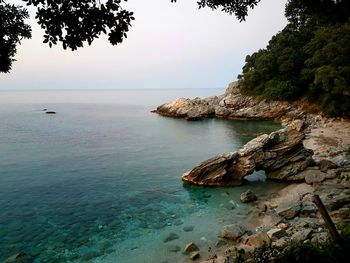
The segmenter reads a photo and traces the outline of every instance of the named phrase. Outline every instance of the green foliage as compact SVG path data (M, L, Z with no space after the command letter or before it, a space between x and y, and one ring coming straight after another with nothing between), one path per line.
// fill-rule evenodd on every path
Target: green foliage
M6 4L1 0L0 1L0 72L9 72L11 69L12 62L15 61L14 57L17 51L17 46L23 38L31 38L31 31L30 26L24 23L25 19L29 17L27 10L15 5Z
M350 116L350 25L346 22L350 16L350 1L338 1L326 0L321 3L317 1L290 0L286 7L286 15L290 22L283 30L272 38L266 48L255 53L251 56L247 56L242 75L238 76L243 89L247 94L258 95L270 100L296 100L302 96L307 96L309 100L320 105L322 109L332 115L341 116Z
M84 42L91 44L96 37L97 39L101 33L108 34L108 38L111 44L115 45L122 42L123 38L127 37L127 33L129 30L130 23L134 18L133 13L125 10L121 7L121 2L125 2L128 0L109 0L105 1L87 0L83 1L63 0L56 1L40 0L22 0L28 5L36 6L37 10L36 17L40 26L45 30L44 39L44 43L48 43L50 47L57 44L58 41L62 42L63 48L68 48L75 50L79 47L83 47Z

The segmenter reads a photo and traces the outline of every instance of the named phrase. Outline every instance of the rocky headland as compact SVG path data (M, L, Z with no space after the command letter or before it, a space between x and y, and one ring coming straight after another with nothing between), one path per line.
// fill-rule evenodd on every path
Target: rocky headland
M214 262L229 263L243 253L248 256L250 252L266 243L275 246L286 246L290 241L311 242L325 242L329 236L322 217L314 202L314 194L319 195L334 222L339 225L350 223L350 120L346 119L328 117L320 113L309 112L313 107L304 102L291 103L276 101L268 101L241 94L239 86L237 82L230 84L224 95L201 99L197 98L192 100L183 98L158 106L155 112L164 116L184 118L188 120L196 120L209 117L249 120L279 120L284 127L280 130L268 134L264 134L250 141L239 150L221 154L203 162L184 174L182 178L185 183L207 186L236 186L244 183L245 177L255 171L264 170L266 175L267 179L288 182L287 186L279 192L269 197L260 197L251 192L242 193L241 201L250 205L252 209L245 222L235 222L221 227L216 248L204 253L200 260L207 263Z

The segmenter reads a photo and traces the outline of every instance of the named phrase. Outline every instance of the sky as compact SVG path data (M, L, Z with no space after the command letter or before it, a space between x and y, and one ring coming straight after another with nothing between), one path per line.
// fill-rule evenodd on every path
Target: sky
M28 21L32 26L32 40L23 40L18 50L12 71L8 74L0 73L0 90L67 89L163 89L190 88L220 88L225 87L231 82L235 80L241 71L246 56L266 46L271 37L283 29L287 22L284 16L284 8L286 1L262 0L260 4L250 12L245 22L240 22L234 17L220 11L213 11L208 8L199 10L195 0L178 0L176 5L169 0L130 0L122 7L135 13L135 17L128 35L121 45L115 46L110 45L106 37L102 37L94 42L91 46L87 46L76 51L63 50L61 45L50 48L43 43L43 33L34 20L34 10L30 10L31 17ZM18 4L22 4L21 0L8 0L7 2Z

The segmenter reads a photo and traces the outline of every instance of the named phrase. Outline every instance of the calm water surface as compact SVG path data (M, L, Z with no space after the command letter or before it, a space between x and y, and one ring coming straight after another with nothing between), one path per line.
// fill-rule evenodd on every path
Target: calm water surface
M257 135L278 129L280 125L271 122L235 121L210 119L192 122L180 119L164 118L150 112L156 105L182 96L191 97L221 94L224 90L189 90L97 91L52 91L0 92L0 262L21 251L30 252L35 258L35 262L107 262L122 263L184 262L186 258L179 252L169 252L170 246L177 245L182 248L187 242L194 241L204 250L215 243L220 226L246 217L249 206L239 204L239 193L249 188L262 195L278 189L279 185L267 182L251 183L240 188L216 189L184 186L181 181L181 175L198 163L217 154L238 149L249 140ZM164 244L164 238L172 231L180 238ZM42 108L57 111L57 115L46 115ZM193 227L193 231L185 232L183 227Z

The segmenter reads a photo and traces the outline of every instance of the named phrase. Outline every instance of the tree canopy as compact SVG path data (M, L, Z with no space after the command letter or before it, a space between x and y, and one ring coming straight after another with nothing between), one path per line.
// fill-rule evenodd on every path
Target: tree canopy
M107 34L109 42L113 45L120 43L126 38L134 16L132 12L126 10L121 6L128 0L84 0L80 1L70 0L21 0L28 6L32 6L36 8L36 19L38 23L44 31L44 38L43 42L51 46L61 43L64 49L68 48L72 50L83 47L85 43L91 45L94 39L98 38L101 34ZM22 39L31 37L31 29L29 25L25 23L25 19L29 18L28 10L24 7L9 4L4 0L0 0L0 72L9 72L13 63L17 45L20 44ZM248 8L252 8L261 0L198 0L199 8L208 7L214 9L220 8L225 12L235 15L239 20L244 20L248 12ZM176 2L176 0L171 0L171 2Z
M350 116L350 5L350 1L342 1L324 0L320 1L310 0L289 0L286 9L286 14L289 24L279 33L272 37L266 48L247 56L243 71L239 78L243 91L248 94L257 95L269 100L296 100L305 95L309 100L318 104L326 112L333 115L344 116Z

